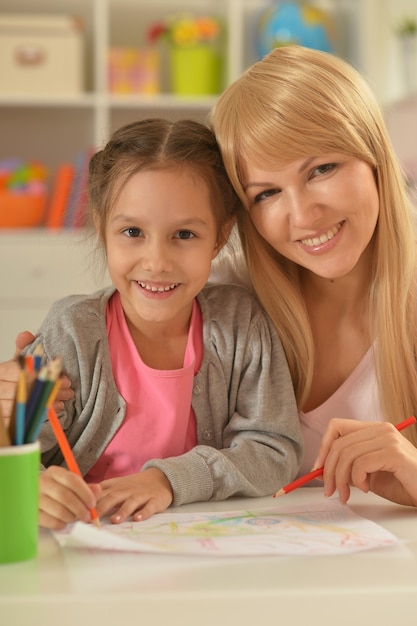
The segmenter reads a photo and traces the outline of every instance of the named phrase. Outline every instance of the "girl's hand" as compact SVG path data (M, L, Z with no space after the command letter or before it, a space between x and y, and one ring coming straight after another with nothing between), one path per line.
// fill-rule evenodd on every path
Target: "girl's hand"
M67 524L80 520L88 523L91 519L90 509L96 507L96 498L101 488L97 485L87 485L81 477L61 467L55 466L49 466L40 476L39 511L39 526L55 530L63 529Z
M350 486L354 486L365 492L371 491L387 499L400 504L417 506L417 449L389 422L380 423L360 422L352 420L332 419L329 424L323 437L314 467L324 467L323 475L325 496L331 496L337 488L341 502L347 502L350 495Z
M101 492L98 498L97 510L99 517L105 516L116 508L110 517L111 523L121 523L132 515L134 522L150 518L153 514L162 512L169 507L173 500L173 493L171 485L165 474L156 468L149 468L139 473L124 477L105 480L100 484Z

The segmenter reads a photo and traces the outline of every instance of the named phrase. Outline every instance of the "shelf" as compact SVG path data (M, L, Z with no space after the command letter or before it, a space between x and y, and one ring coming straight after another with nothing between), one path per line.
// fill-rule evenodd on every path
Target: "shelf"
M243 49L247 47L243 41L243 24L247 2L239 0L179 0L174 11L171 0L61 0L58 7L54 0L38 0L35 12L31 0L2 0L1 12L9 13L66 14L79 16L84 25L85 75L84 80L86 92L80 94L65 96L44 93L40 95L0 94L0 133L2 137L0 148L0 160L15 156L29 160L35 158L43 160L52 173L61 161L72 159L78 151L101 146L118 126L128 123L139 117L162 115L175 119L184 116L204 120L217 97L178 97L167 92L167 85L162 75L162 93L154 96L136 95L123 96L107 92L107 62L108 50L113 46L142 46L149 26L170 13L192 12L202 14L214 14L221 17L227 25L228 37L225 64L225 78L228 83L243 71ZM58 141L45 147L44 136L59 137Z
M121 96L107 92L107 59L110 46L143 46L150 25L170 14L191 13L214 15L221 17L226 25L227 35L224 65L225 86L237 78L256 58L254 40L255 24L261 12L271 4L271 0L178 0L173 8L172 0L62 0L38 0L34 9L33 0L2 0L0 12L9 13L66 14L79 16L84 26L84 75L85 92L75 96L0 94L1 131L0 160L17 154L22 158L47 158L46 165L53 171L64 157L70 160L77 151L101 146L116 127L139 117L162 115L173 118L183 116L205 119L217 97L177 97L167 92L166 69L162 71L162 93L153 97L137 95ZM385 52L388 45L392 46L392 25L399 11L411 11L412 0L398 0L393 8L388 0L309 0L314 4L331 12L338 32L337 53L347 58L367 76L379 94L383 94L387 66ZM22 118L29 113L35 125L43 124L43 132L29 130L27 121ZM54 146L46 148L42 145L45 136L60 137Z
M97 95L90 93L84 93L77 95L67 95L63 96L54 94L44 94L40 95L35 95L25 96L18 94L1 94L0 99L0 108L6 108L11 106L15 107L30 108L34 107L61 108L80 108L93 107L96 103Z
M170 109L182 108L208 109L212 107L216 100L216 96L199 97L187 96L180 97L168 94L160 94L152 96L134 94L130 95L100 94L85 94L70 96L59 96L54 94L28 97L10 94L0 97L0 108L16 107L21 108L65 108L72 109L93 107L120 108L131 108L150 109L154 107Z
M217 97L178 97L167 92L166 69L162 71L162 93L154 96L135 95L123 96L109 93L107 89L107 59L110 46L143 46L150 25L170 15L188 12L219 16L225 21L227 36L224 65L225 86L237 78L256 58L254 39L255 25L262 11L271 4L272 0L177 0L174 8L171 0L65 0L37 0L35 10L33 0L2 0L0 12L7 13L65 14L78 16L84 25L84 75L85 92L71 96L0 94L0 160L15 156L28 160L42 159L53 174L61 161L72 160L78 152L102 146L117 127L142 117L162 115L174 119L185 116L205 121ZM387 60L388 50L395 53L395 39L393 27L400 14L415 14L415 0L329 0L309 0L309 2L330 12L336 25L337 37L336 53L348 59L367 77L382 103L402 96L398 81L398 66ZM390 80L387 88L387 76Z
M138 96L134 95L124 96L111 95L106 98L107 105L111 108L138 108L148 109L153 107L171 109L175 109L194 108L198 110L203 109L208 110L213 106L216 100L216 96L208 97L201 96L201 97L184 96L180 97L167 94L152 96Z

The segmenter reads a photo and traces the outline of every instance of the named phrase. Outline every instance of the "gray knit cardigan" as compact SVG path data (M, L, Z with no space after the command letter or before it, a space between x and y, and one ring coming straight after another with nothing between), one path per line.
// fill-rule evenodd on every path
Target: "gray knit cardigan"
M179 457L149 460L143 468L156 467L164 472L172 485L175 505L197 501L220 500L233 496L252 497L271 494L296 476L301 459L302 441L296 404L289 371L281 343L271 322L258 303L245 288L234 285L212 285L205 288L198 296L204 323L203 337L204 353L200 369L194 380L192 404L196 416L197 430L197 446ZM47 360L60 355L75 392L74 399L65 403L65 409L59 416L83 475L94 465L122 423L125 415L125 403L118 391L112 374L105 319L106 303L115 290L111 287L89 295L74 295L59 300L52 307L28 352L32 353L38 343L42 343ZM43 466L65 464L50 425L45 423L40 436Z

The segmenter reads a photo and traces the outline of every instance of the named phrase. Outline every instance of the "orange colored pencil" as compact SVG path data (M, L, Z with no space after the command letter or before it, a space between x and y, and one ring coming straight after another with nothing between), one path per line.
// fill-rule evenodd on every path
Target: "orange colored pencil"
M72 472L82 477L82 475L68 441L60 423L54 407L50 405L47 412L50 423L55 435L68 468ZM90 509L91 520L96 526L100 526L100 521L96 509Z
M34 359L33 355L26 355L25 358L25 363L27 370L30 374L33 374L34 370Z
M288 493L298 488L303 486L318 477L322 475L324 468L322 467L314 470L299 478L288 484L275 493L273 497L279 497ZM401 431L411 425L416 423L416 419L413 415L402 422L396 425L397 430Z

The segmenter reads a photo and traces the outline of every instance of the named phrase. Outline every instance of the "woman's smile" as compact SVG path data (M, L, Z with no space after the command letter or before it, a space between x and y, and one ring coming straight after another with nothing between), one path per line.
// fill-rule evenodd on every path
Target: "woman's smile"
M337 235L344 225L345 221L342 221L335 226L321 234L317 234L300 240L301 243L308 248L313 248L316 250L320 249Z

